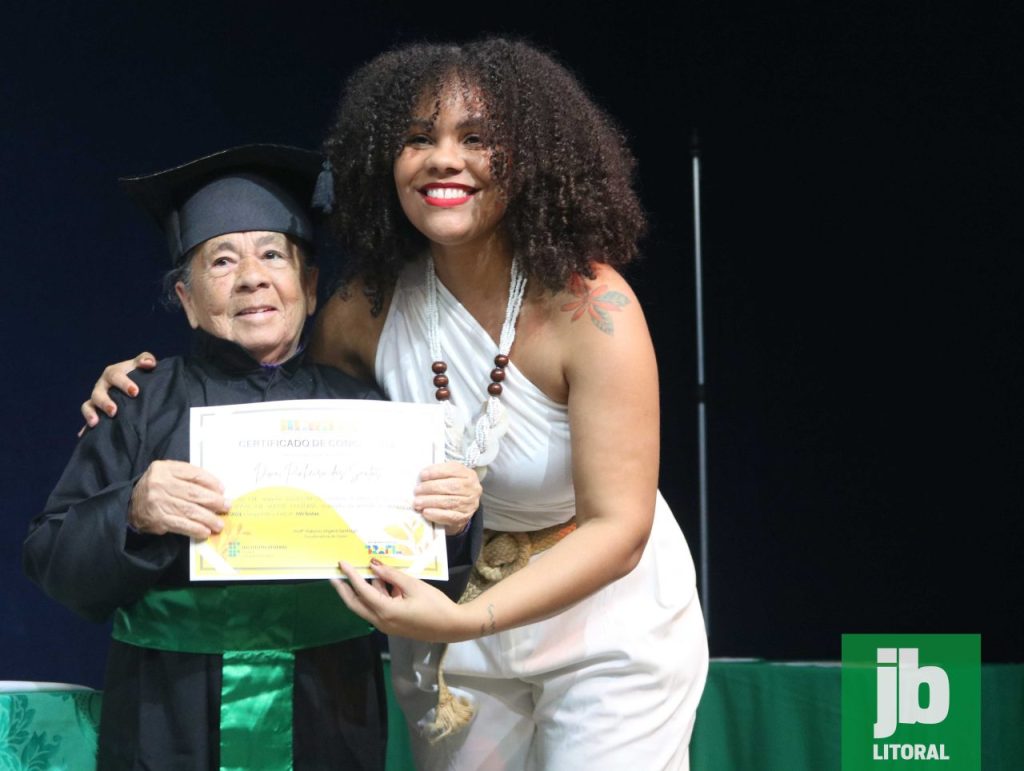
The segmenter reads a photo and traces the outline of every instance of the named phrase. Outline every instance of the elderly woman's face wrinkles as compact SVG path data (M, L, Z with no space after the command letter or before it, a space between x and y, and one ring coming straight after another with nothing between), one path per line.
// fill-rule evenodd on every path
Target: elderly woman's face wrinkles
M203 243L192 257L190 285L179 282L175 288L192 327L201 329L214 336L237 343L255 359L266 364L283 362L295 352L305 318L314 312L316 303L316 270L304 270L300 250L283 233L251 231L218 236Z

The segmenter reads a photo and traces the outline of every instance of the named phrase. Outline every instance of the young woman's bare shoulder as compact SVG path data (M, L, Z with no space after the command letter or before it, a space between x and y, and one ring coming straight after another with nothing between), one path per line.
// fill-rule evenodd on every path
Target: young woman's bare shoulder
M592 336L596 336L592 342L604 339L610 341L622 335L638 323L643 324L643 315L634 292L623 277L612 267L602 264L594 264L594 279L577 274L572 277L566 289L553 296L549 303L549 310L556 324L560 326L563 334L578 342L587 342Z
M348 283L344 291L333 293L317 314L309 347L311 357L316 362L336 367L349 374L369 382L375 382L374 363L377 346L391 297L385 298L383 311L375 317L371 312L371 303L364 293L362 281L357 278Z

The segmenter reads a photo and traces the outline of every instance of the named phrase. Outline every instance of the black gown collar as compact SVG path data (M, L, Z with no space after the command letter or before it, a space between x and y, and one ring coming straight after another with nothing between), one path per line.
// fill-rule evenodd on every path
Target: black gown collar
M280 364L262 364L249 355L247 351L236 343L216 337L200 329L196 329L193 334L192 357L210 367L232 376L280 371L289 375L294 374L302 365L304 357L304 346L301 342L298 349L291 358Z

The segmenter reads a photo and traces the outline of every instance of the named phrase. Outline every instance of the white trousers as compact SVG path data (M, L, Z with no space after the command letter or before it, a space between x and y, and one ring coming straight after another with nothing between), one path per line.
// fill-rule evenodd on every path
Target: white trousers
M707 641L688 548L670 512L660 497L651 539L635 571L550 619L476 640L450 645L445 661L446 680L454 692L469 696L476 705L476 717L467 728L431 746L423 736L420 726L431 721L436 703L436 662L441 648L392 637L391 642L393 687L409 726L412 749L419 771L573 771L687 771L688 746L708 667Z

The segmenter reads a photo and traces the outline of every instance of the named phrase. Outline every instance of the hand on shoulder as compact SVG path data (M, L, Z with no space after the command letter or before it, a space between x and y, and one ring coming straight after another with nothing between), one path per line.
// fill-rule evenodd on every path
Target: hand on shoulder
M86 429L97 426L101 412L109 417L116 416L117 406L111 392L119 392L133 398L140 392L130 375L134 372L142 372L154 369L157 365L156 357L148 352L142 352L132 359L126 360L107 366L95 384L89 398L79 407L86 424L78 433L81 437Z

